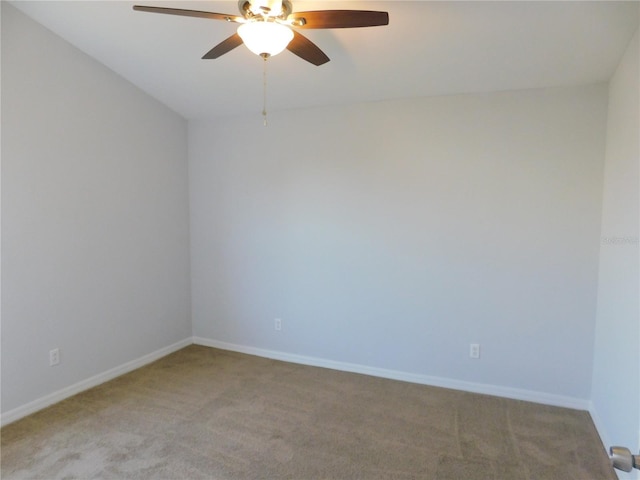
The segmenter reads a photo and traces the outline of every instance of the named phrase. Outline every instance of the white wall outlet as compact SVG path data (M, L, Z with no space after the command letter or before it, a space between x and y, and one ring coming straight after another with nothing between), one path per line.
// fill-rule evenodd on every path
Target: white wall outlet
M274 321L274 329L277 331L281 331L282 329L282 321L280 318L276 318Z
M59 364L60 362L60 353L58 348L56 348L49 351L49 366L54 366Z
M479 359L480 357L480 344L470 344L469 355L469 357L475 359Z

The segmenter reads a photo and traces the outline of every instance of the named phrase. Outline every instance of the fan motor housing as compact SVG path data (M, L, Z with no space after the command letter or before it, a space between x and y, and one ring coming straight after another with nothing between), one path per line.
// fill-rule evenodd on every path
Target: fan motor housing
M256 15L251 9L252 5L249 0L238 0L238 8L240 12L244 17L248 19L256 17ZM282 0L282 10L281 14L273 17L285 19L292 13L292 5L290 0ZM262 16L269 16L269 8L264 8L263 11L264 12Z

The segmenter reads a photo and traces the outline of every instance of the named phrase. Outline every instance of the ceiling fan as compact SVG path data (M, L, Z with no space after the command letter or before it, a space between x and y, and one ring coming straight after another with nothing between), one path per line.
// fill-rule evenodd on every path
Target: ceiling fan
M300 29L323 29L380 26L389 24L388 12L357 10L329 10L293 12L291 0L239 0L238 5L241 15L235 15L183 9L135 5L133 9L138 11L221 20L240 24L236 33L221 42L204 55L202 59L215 59L244 43L252 52L266 59L286 49L303 59L318 66L329 61L329 57L318 47L306 37L295 30Z

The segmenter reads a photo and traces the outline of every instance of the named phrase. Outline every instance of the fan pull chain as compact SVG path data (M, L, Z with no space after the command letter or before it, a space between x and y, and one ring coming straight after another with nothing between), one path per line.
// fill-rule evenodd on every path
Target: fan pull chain
M262 112L264 125L265 127L268 125L267 112L267 62L268 56L263 54L264 63L263 64L263 110Z

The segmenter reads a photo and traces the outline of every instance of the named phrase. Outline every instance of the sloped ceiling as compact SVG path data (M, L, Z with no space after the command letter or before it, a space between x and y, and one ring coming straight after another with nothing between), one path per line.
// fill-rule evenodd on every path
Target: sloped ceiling
M268 106L271 111L399 98L586 84L609 80L638 24L640 3L604 1L572 2L513 1L509 2L345 1L293 1L293 10L356 9L389 11L390 23L387 27L329 30L305 30L304 34L326 52L332 61L317 68L287 51L267 61ZM14 1L13 5L188 119L221 117L262 111L263 61L242 46L216 60L200 60L203 54L235 31L236 24L204 19L135 12L131 7L136 4L192 9L238 14L237 1Z

